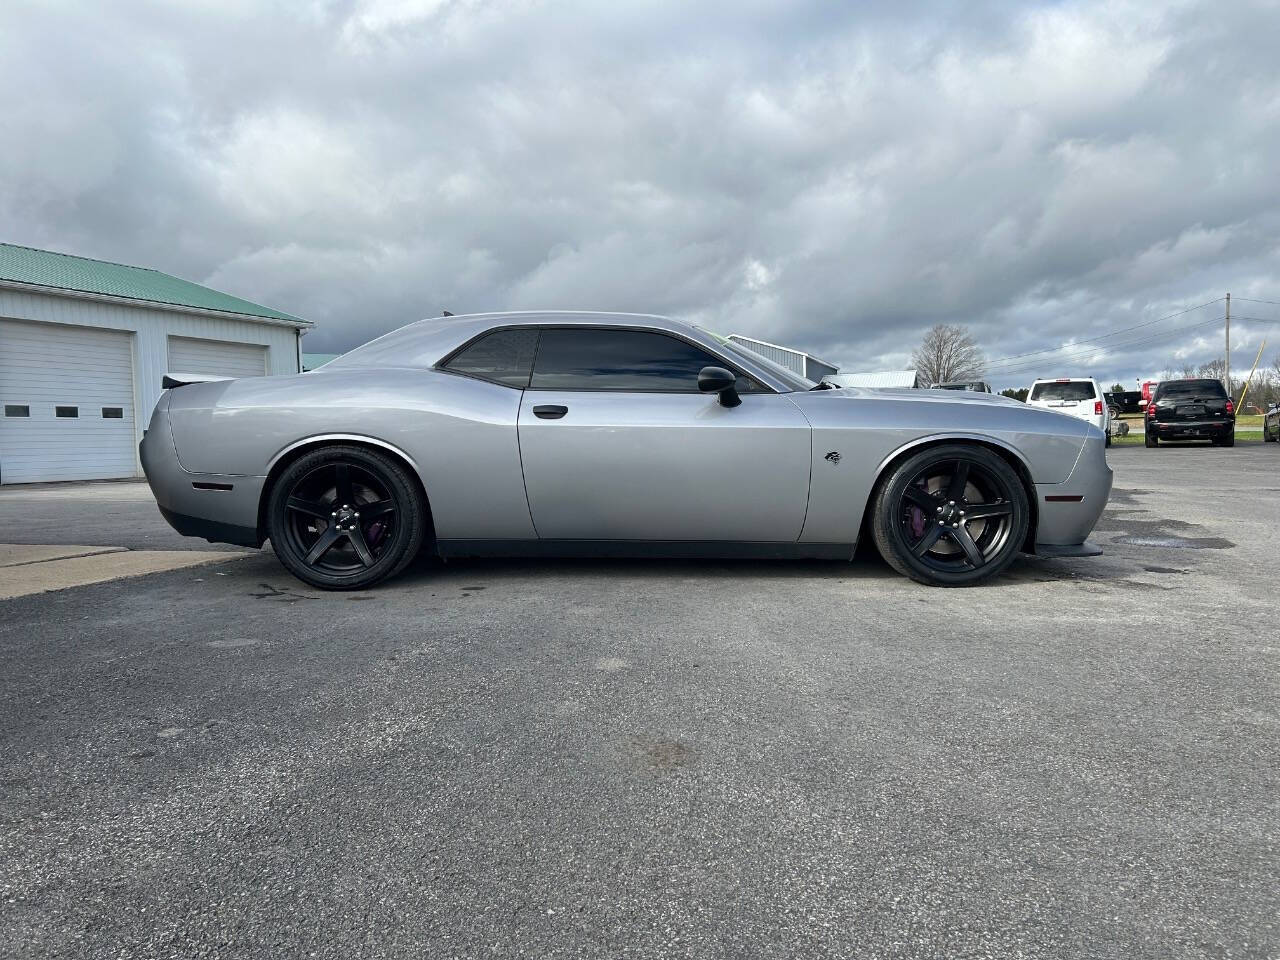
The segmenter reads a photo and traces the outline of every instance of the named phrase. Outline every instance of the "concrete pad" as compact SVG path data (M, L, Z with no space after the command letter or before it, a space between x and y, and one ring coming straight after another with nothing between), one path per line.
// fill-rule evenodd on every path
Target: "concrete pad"
M234 559L249 554L207 551L131 551L118 549L110 553L69 557L6 567L0 575L0 600L33 594Z
M125 551L125 547L76 545L16 544L0 544L0 567L18 566L55 560L88 556Z

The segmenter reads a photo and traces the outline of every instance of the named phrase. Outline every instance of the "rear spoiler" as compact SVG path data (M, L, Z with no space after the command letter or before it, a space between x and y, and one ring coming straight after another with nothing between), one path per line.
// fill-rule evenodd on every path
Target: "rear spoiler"
M223 376L218 376L191 374L173 373L162 376L162 389L172 389L187 385L199 383L227 381L235 378Z

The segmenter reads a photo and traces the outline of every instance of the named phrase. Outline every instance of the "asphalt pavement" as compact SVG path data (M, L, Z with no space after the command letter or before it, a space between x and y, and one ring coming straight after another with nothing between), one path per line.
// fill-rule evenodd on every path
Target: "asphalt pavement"
M417 564L398 580L362 594L321 594L290 578L270 555L0 602L0 957L1274 957L1279 956L1277 538L1280 527L1280 448L1112 449L1116 495L1097 532L1105 557L1070 561L1021 560L1006 577L982 589L930 590L900 578L881 563L477 561ZM167 534L157 514L68 490L46 500L39 543L87 543L97 518L107 515L113 544L157 546ZM0 523L32 512L17 493L1 490Z

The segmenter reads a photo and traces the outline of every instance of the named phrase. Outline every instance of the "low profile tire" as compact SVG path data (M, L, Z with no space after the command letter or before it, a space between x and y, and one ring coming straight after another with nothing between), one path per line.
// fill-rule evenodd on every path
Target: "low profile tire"
M1154 437L1148 430L1145 434L1145 446L1148 448L1152 448L1157 447L1159 443L1158 438Z
M284 566L298 578L315 587L334 590L361 590L400 572L415 556L423 542L427 511L416 485L407 471L391 458L358 446L332 446L306 454L286 468L273 487L268 507L268 530L273 549Z
M915 581L932 586L970 586L982 583L1006 570L1019 552L1028 532L1030 512L1026 490L1013 468L998 455L980 446L948 445L927 449L903 461L879 484L873 501L872 534L880 554L891 567Z

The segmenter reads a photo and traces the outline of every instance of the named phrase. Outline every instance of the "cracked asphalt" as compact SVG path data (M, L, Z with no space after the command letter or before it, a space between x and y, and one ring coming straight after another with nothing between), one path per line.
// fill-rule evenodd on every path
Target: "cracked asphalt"
M993 586L933 591L899 578L875 559L843 563L474 561L415 565L403 578L364 594L319 594L289 577L270 555L0 602L0 957L1278 957L1277 776L1280 739L1276 546L1280 523L1280 448L1113 449L1117 493L1096 534L1107 556L1077 561L1024 560ZM41 542L84 543L96 517L150 546L170 537L146 500L118 487L105 504L70 488L42 499ZM0 490L0 523L32 514L30 491Z

